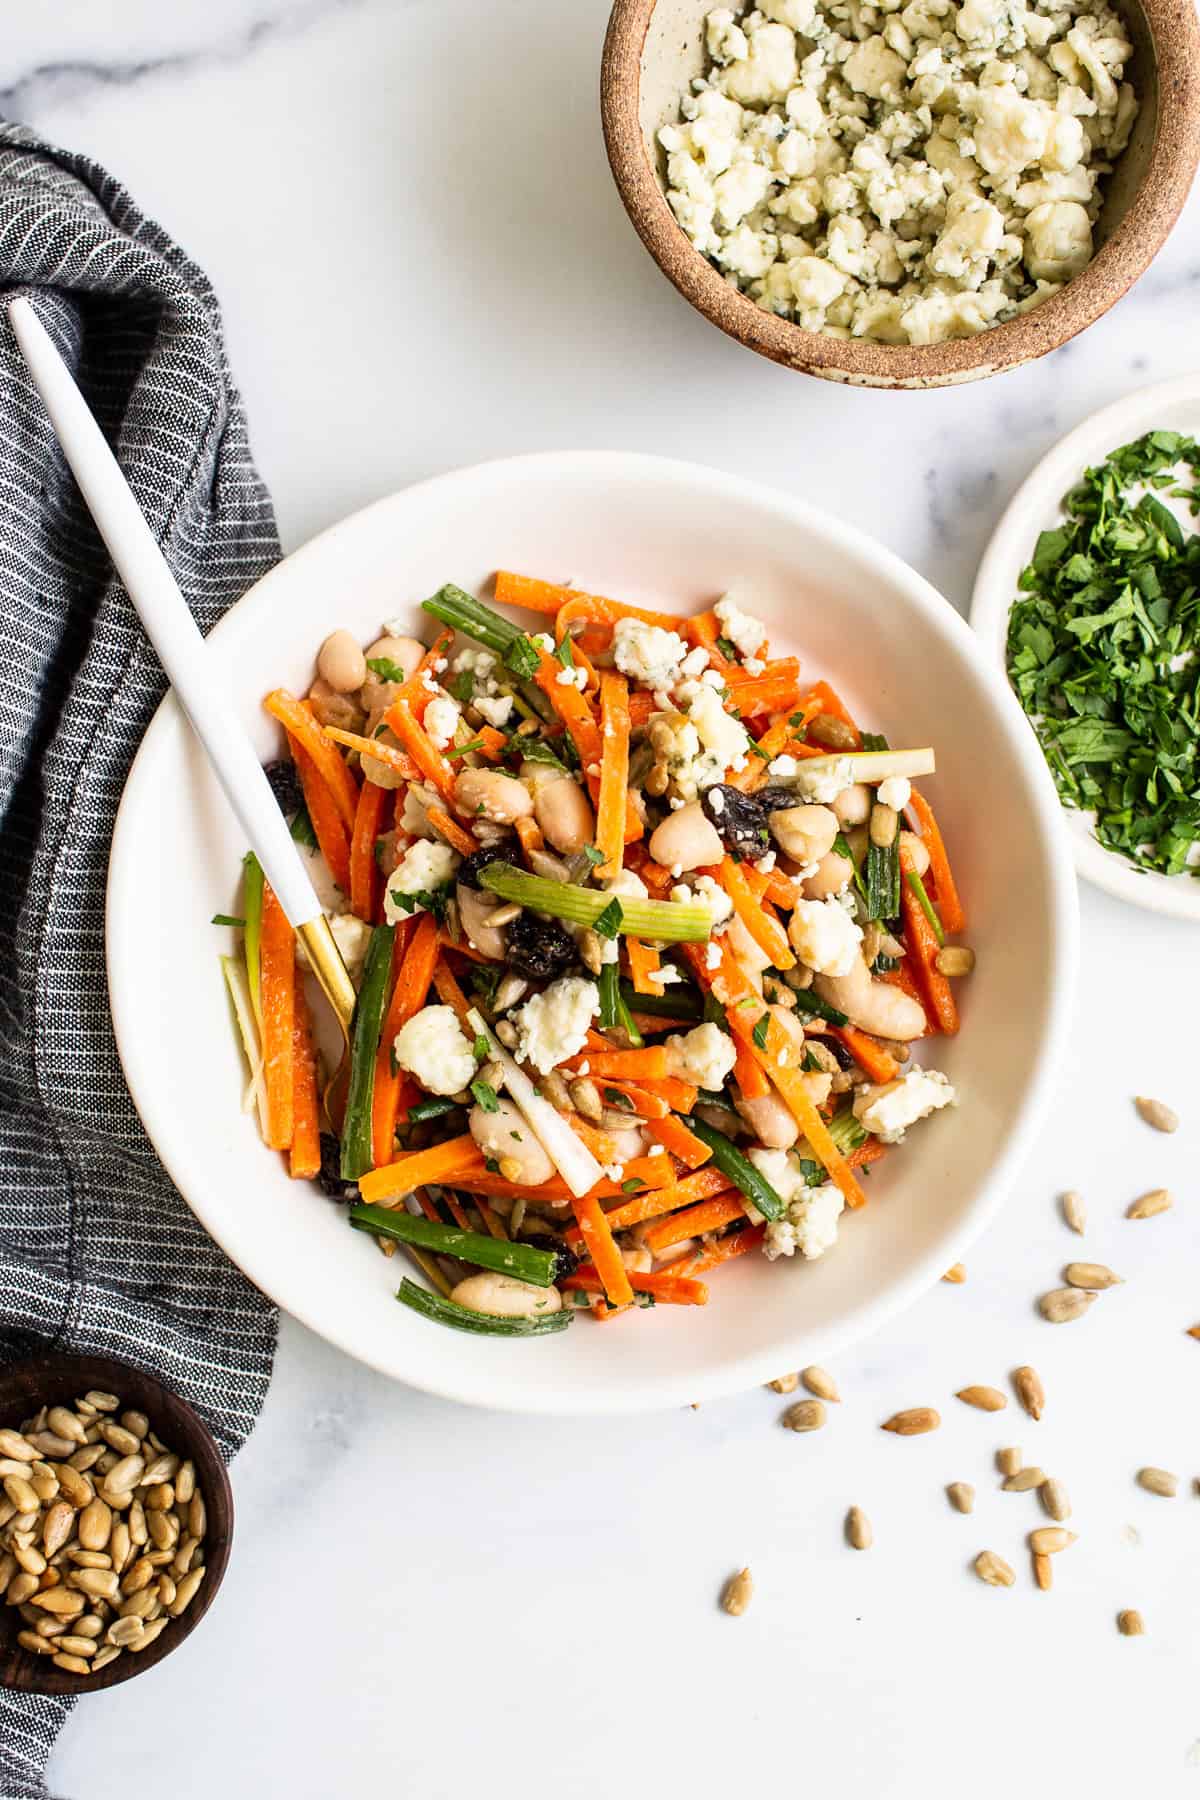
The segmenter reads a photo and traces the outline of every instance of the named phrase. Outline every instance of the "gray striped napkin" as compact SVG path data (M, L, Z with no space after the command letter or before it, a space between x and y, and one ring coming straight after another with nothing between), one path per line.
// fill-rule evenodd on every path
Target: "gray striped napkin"
M273 1310L205 1235L158 1164L126 1091L113 1042L105 987L103 909L110 832L131 760L165 682L74 486L7 325L0 323L0 1179L0 1362L40 1345L120 1355L151 1369L200 1408L230 1455L251 1429L269 1382L277 1326ZM216 299L206 278L103 170L84 157L50 148L24 127L0 124L0 287L29 295L102 424L204 631L280 555L271 504L251 462L245 424L226 360ZM0 1693L0 1800L45 1800L44 1765L70 1702Z

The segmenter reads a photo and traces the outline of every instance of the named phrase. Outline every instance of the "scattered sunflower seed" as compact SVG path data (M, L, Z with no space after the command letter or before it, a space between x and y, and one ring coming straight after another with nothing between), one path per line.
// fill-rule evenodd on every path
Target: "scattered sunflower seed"
M1106 1266L1097 1263L1073 1262L1065 1266L1063 1273L1066 1281L1072 1288L1103 1290L1113 1286L1123 1284L1123 1279Z
M1143 1121L1158 1131L1165 1133L1173 1133L1178 1128L1179 1119L1174 1110L1159 1100L1139 1095L1135 1100L1135 1106Z
M1067 1190L1061 1197L1061 1206L1064 1219L1069 1228L1080 1235L1084 1234L1086 1227L1086 1212L1082 1196L1076 1190Z
M1042 1296L1038 1303L1041 1314L1050 1323L1070 1322L1082 1317L1097 1297L1095 1291L1067 1287L1054 1290Z
M1015 1573L1006 1560L990 1550L985 1550L975 1558L973 1566L978 1578L987 1585L998 1587L1013 1587L1015 1580Z
M1061 1526L1038 1527L1030 1532L1028 1540L1030 1548L1036 1555L1053 1555L1066 1549L1077 1540L1077 1535Z
M954 1284L963 1284L966 1279L966 1266L960 1262L953 1265L940 1277L943 1282Z
M959 1513L968 1514L973 1511L975 1500L975 1488L969 1483L957 1481L948 1485L946 1491L951 1504Z
M1200 1340L1200 1322L1187 1329L1187 1335L1195 1339Z
M1029 1365L1022 1365L1013 1371L1012 1379L1014 1390L1020 1404L1027 1415L1036 1421L1040 1420L1045 1404L1045 1390L1041 1379L1037 1372Z
M859 1506L853 1506L849 1509L846 1519L846 1536L851 1546L858 1550L864 1550L872 1546L873 1540L872 1524Z
M1148 1191L1133 1201L1127 1209L1125 1217L1132 1220L1141 1220L1156 1216L1170 1209L1174 1203L1170 1191L1161 1188Z
M1178 1494L1179 1479L1177 1475L1164 1469L1148 1466L1138 1470L1137 1480L1140 1486L1147 1491L1161 1497L1174 1497Z
M1071 1506L1065 1486L1058 1478L1049 1478L1043 1483L1038 1491L1041 1503L1048 1516L1059 1523L1071 1517Z
M1023 1467L1005 1479L1002 1485L1004 1491L1017 1492L1027 1492L1040 1488L1047 1479L1044 1471L1038 1466Z
M826 1414L824 1406L820 1400L812 1399L798 1402L787 1410L782 1417L782 1424L788 1429L795 1432L809 1432L820 1428L826 1423Z
M841 1397L834 1380L825 1369L816 1365L810 1365L803 1370L800 1377L808 1391L822 1400L832 1403L840 1403Z
M1117 1616L1117 1624L1120 1634L1127 1637L1145 1635L1145 1628L1142 1616L1136 1609L1123 1609Z
M988 1412L996 1412L1007 1407L1007 1397L998 1389L983 1385L973 1385L957 1391L956 1397L972 1407Z
M938 1428L941 1422L939 1413L932 1407L917 1407L897 1412L882 1424L882 1429L897 1435L917 1435L926 1433Z
M767 1384L769 1389L780 1395L792 1394L798 1388L800 1376L794 1372L772 1380Z
M744 1568L727 1580L721 1596L721 1606L723 1611L732 1616L740 1616L746 1612L753 1595L753 1581L748 1568Z
M1002 1448L997 1452L996 1459L997 1468L1003 1475L1008 1476L1014 1475L1019 1472L1023 1465L1023 1455L1021 1449L1016 1446Z

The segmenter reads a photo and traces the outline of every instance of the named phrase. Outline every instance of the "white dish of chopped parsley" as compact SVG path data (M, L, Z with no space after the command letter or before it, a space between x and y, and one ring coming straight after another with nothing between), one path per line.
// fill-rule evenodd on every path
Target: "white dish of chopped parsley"
M1080 874L1113 894L1162 913L1200 918L1200 378L1192 376L1140 391L1087 420L1048 455L1018 491L993 538L978 572L971 621L1005 669L1011 686L1037 734L1065 809Z

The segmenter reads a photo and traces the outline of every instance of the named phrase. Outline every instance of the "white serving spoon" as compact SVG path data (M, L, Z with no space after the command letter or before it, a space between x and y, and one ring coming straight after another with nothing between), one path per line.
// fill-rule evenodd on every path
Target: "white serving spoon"
M347 1041L356 994L319 900L253 748L209 674L204 641L183 596L92 413L29 301L18 297L7 306L12 328L70 467L148 637L287 918L303 942L313 970L336 1015Z

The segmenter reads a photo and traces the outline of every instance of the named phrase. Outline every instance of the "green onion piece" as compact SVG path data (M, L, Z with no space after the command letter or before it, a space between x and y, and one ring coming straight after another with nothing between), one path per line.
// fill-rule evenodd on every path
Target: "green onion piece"
M255 1020L261 1032L262 1021L260 983L260 950L264 887L264 872L253 852L248 852L243 861L244 873L243 882L245 915L244 942L243 948L250 999Z
M727 1176L755 1206L765 1219L773 1220L782 1217L785 1211L784 1202L756 1167L743 1155L726 1135L703 1120L693 1116L688 1121L689 1129L711 1149L713 1165Z
M454 584L448 582L431 598L422 603L422 610L500 655L504 654L518 637L523 635L512 623Z
M483 748L483 741L480 737L463 745L449 748L444 753L448 761L459 758Z
M848 1016L831 1005L809 990L793 990L795 994L795 1010L801 1013L822 1018L829 1023L845 1027L849 1022Z
M629 981L622 979L619 984L621 997L628 1006L650 1016L684 1020L700 1020L703 1016L703 996L689 984L673 984L660 995L640 995Z
M233 928L244 928L246 924L246 918L218 913L212 916L210 923L215 926L225 926Z
M555 1253L524 1244L469 1231L412 1215L402 1209L380 1207L359 1203L349 1209L349 1221L355 1228L512 1276L543 1288L553 1285L557 1262Z
M898 915L900 906L900 871L897 834L890 846L882 847L873 842L869 844L865 863L867 916L869 920L883 921L893 919Z
M458 1103L449 1098L437 1097L426 1099L416 1103L407 1109L407 1120L413 1122L435 1119L456 1110Z
M621 901L614 896L597 916L593 922L593 928L600 936L610 940L616 937L620 929L624 915Z
M340 1155L340 1170L343 1180L355 1180L373 1166L372 1113L376 1059L384 1016L392 958L394 926L384 925L374 928L364 963L362 980L351 1024L351 1068Z
M614 962L603 964L598 980L600 1007L599 1019L602 1027L616 1027L624 1029L633 1048L643 1048L644 1040L633 1020L618 978L618 964Z
M396 1296L398 1300L431 1321L470 1333L500 1337L529 1337L545 1335L565 1329L574 1320L574 1309L568 1308L534 1318L500 1317L477 1313L439 1296L405 1278Z
M549 745L540 739L529 736L514 739L510 742L509 750L518 752L523 761L555 768L567 773L566 766ZM598 851L591 860L598 862L604 859Z
M885 735L863 732L861 736L862 740L862 751L867 752L874 752L887 751L890 747Z
M498 1098L494 1089L490 1084L479 1078L470 1083L470 1091L480 1108L486 1113L492 1114L498 1112L499 1108Z
M541 913L581 925L593 926L612 901L602 890L584 888L532 875L499 861L482 868L478 878L482 886L506 899ZM622 898L619 931L636 937L663 942L701 942L710 936L712 916L706 905Z
M868 1133L855 1116L851 1107L847 1106L835 1114L828 1124L829 1133L839 1151L844 1155L848 1154L859 1148L866 1140ZM823 1179L828 1179L827 1175L823 1175Z
M915 869L908 869L905 875L911 890L915 895L934 932L939 948L945 945L945 934L939 917L928 895L921 878Z

